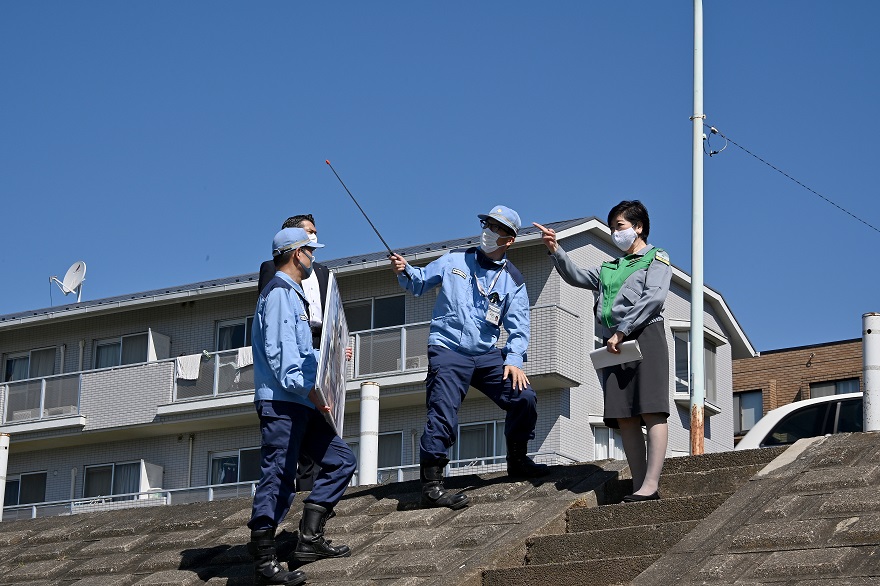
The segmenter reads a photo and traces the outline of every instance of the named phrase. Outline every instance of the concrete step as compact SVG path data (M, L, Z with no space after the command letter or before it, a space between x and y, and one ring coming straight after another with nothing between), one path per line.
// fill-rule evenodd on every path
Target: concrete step
M627 584L653 563L660 556L653 554L641 556L629 556L612 559L580 561L554 564L530 565L521 567L485 570L482 576L482 586L532 586L541 585L564 586L614 586Z
M724 468L720 468L665 474L661 475L659 492L662 498L670 498L719 493L733 493L753 476L765 467L764 463Z
M726 468L759 464L766 465L786 450L786 446L779 447L725 452L716 452L693 456L675 457L667 458L664 463L663 474L675 474L719 468Z
M698 524L698 520L685 521L607 529L592 531L535 537L527 541L526 564L548 564L577 561L609 559L634 555L658 554L664 552L677 542Z
M646 520L656 523L662 523L704 519L723 503L733 493L717 493L673 498L662 498L661 500L638 503L623 503L591 508L571 508L567 514L567 533L573 533L644 525Z

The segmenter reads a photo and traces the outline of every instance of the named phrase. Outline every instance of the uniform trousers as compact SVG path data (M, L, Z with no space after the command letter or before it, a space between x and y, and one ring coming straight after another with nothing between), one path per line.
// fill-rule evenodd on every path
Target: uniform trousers
M433 345L428 347L429 368L426 381L427 393L426 401L427 419L420 443L420 462L427 465L445 464L448 459L448 450L457 440L458 411L470 385L482 392L506 412L505 425L505 435L508 441L527 441L535 437L534 431L537 419L536 394L529 385L520 392L513 390L511 378L503 381L504 361L500 349L494 348L484 355L470 356L442 347Z
M289 511L296 492L297 461L301 452L309 456L320 468L312 490L304 502L316 504L331 509L338 503L357 467L356 458L349 446L337 435L318 410L300 404L283 401L256 401L256 407L260 419L261 439L261 477L255 492L252 513L248 526L251 530L262 530L277 527Z

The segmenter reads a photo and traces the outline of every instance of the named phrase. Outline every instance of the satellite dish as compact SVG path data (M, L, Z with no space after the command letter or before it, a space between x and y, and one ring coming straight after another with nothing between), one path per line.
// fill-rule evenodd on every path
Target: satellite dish
M81 302L82 284L85 278L86 270L86 265L84 261L78 261L69 268L64 277L63 281L59 281L56 276L50 277L50 281L54 281L66 296L71 293L77 293L77 302Z

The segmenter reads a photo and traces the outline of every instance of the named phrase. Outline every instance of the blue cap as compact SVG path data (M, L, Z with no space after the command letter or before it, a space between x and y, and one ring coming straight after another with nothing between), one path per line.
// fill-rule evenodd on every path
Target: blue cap
M514 234L517 234L519 229L521 226L521 221L517 212L508 207L501 205L495 205L488 214L479 214L478 217L481 220L485 220L488 218L492 218L512 230Z
M300 247L319 248L324 247L324 245L310 240L309 235L303 228L284 228L274 236L272 246L272 254L274 258L286 252Z

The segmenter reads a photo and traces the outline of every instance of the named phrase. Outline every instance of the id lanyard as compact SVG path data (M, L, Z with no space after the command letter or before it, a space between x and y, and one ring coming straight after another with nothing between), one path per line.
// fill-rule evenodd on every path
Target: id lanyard
M501 307L500 303L492 301L487 291L483 289L475 272L474 271L473 276L477 288L480 294L489 300L489 304L485 318L487 322L497 326L499 325L501 316ZM495 277L489 286L488 292L491 292L504 269L504 267L507 261L506 258ZM495 294L496 299L499 297Z

